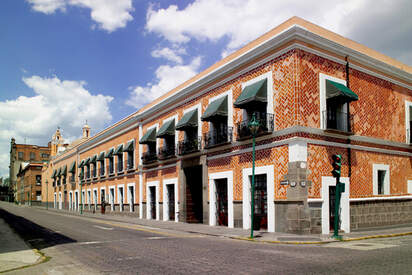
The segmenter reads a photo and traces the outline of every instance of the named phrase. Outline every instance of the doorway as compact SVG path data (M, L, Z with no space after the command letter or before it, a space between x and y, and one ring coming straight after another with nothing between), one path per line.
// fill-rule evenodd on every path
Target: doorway
M67 195L67 191L64 191L64 208L67 209L68 209L68 202Z
M203 195L202 184L203 186L202 179L202 165L194 166L193 167L185 168L184 171L186 178L186 222L191 223L203 223Z
M228 187L227 180L228 179L225 178L221 179L217 179L215 180L216 192L216 215L217 225L223 226L227 226L228 224Z
M262 174L258 175L255 175L255 189L254 220L254 230L263 230L261 229L267 230L268 226L267 211L267 178L266 174ZM249 181L252 182L251 176Z
M134 203L135 199L134 198L135 194L134 190L134 186L128 186L128 194L129 206L130 212L134 212Z
M156 219L156 187L154 186L150 186L149 189L150 203L149 208L150 206L150 218L154 220Z
M112 188L110 188L110 199L109 197L111 207L111 211L114 211L115 209L114 203L115 199L115 191L114 187Z
M75 195L75 210L77 210L79 205L78 193L76 190Z
M118 187L118 200L119 206L121 213L124 209L124 205L123 203L124 201L124 188L122 187Z
M335 211L335 206L336 190L336 186L329 186L329 230L333 231L334 229ZM338 228L340 227L339 225Z
M175 185L173 184L168 184L167 187L168 205L168 214L169 220L174 221L175 219Z

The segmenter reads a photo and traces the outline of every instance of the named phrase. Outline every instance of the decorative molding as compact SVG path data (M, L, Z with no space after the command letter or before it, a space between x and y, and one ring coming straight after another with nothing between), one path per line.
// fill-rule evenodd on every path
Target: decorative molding
M412 195L407 195L403 196L388 196L376 197L358 198L350 198L349 201L351 202L366 201L383 200L399 200L408 199L406 200L412 199Z

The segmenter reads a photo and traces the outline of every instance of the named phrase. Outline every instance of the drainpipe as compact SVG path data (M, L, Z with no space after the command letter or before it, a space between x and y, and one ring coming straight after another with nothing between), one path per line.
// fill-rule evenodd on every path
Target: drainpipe
M346 84L348 88L350 88L349 73L349 63L348 56L346 56L345 59L346 63L345 67L346 77ZM351 175L351 148L349 147L347 148L348 162L348 176L350 179ZM348 101L347 106L347 126L349 131L353 131L352 130L350 127L350 114L349 109L350 111L349 104L350 104ZM351 141L349 137L347 140L347 144L350 146Z

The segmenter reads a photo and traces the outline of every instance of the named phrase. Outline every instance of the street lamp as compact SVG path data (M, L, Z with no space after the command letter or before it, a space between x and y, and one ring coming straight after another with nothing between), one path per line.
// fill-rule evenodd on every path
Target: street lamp
M48 210L48 180L46 180L46 210Z
M252 135L253 139L252 146L253 147L252 152L252 173L251 194L251 233L250 237L252 240L253 236L254 218L254 203L255 197L254 199L255 187L254 181L255 177L255 137L258 132L260 124L258 120L256 118L255 113L253 113L252 118L248 124L248 126Z

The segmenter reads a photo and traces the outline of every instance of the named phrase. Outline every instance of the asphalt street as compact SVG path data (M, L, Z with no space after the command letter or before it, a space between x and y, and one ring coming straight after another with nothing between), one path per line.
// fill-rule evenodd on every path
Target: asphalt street
M13 272L9 274L205 274L368 274L412 274L412 236L349 242L343 242L318 245L287 245L258 243L152 228L126 223L121 223L76 216L33 208L10 205L0 207L0 218L4 219L27 241L51 258L48 262Z

